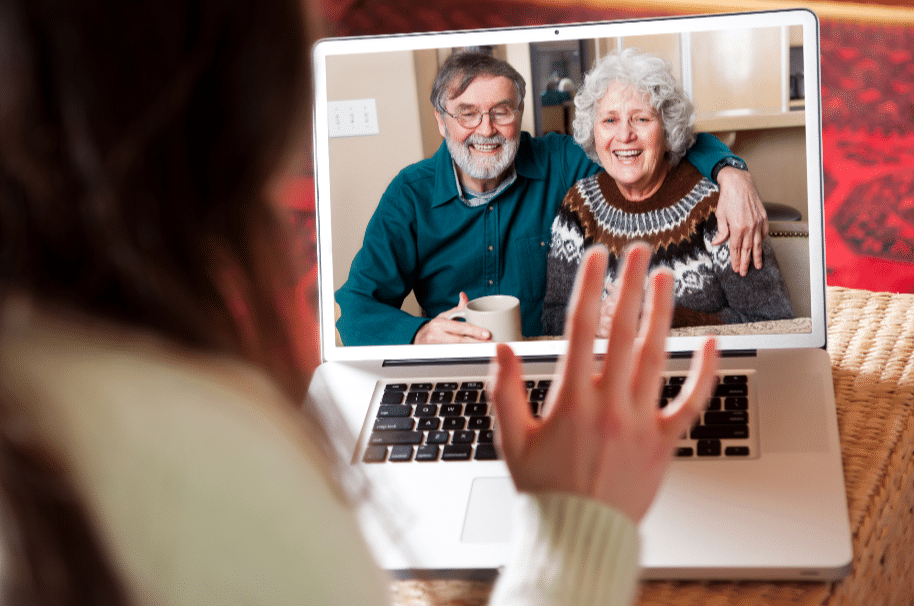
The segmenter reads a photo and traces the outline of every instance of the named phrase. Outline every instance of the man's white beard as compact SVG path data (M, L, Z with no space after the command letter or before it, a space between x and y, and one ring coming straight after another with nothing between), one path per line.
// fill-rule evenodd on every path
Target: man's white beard
M484 137L475 133L461 143L454 141L450 136L446 137L447 148L456 164L466 176L474 179L483 180L494 179L506 171L514 162L519 145L519 136L510 140L499 134L488 137ZM497 156L481 158L473 156L470 145L501 144L501 150Z

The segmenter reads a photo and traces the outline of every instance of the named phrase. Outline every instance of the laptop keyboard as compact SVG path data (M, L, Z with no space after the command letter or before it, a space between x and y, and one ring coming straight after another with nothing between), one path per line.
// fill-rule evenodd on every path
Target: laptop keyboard
M384 386L362 458L367 463L448 462L478 460L497 460L499 456L494 444L495 419L486 397L485 379L458 381L391 382ZM755 407L750 395L754 393L754 372L739 373L728 371L718 376L718 383L707 409L678 445L675 456L681 459L745 459L759 456ZM538 416L551 384L550 378L526 378L528 401L534 415ZM669 373L663 377L660 406L665 407L676 397L685 381L685 375Z

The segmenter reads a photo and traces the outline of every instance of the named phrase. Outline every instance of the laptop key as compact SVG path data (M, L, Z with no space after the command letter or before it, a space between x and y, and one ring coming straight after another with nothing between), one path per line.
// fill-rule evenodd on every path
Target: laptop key
M467 444L452 444L444 446L442 457L442 461L463 461L470 460L472 455L473 449L471 445Z
M455 402L474 403L478 400L479 390L460 390L456 392Z
M722 412L706 412L704 416L704 425L710 425L731 424L748 425L749 419L747 410L733 410Z
M425 444L417 447L415 460L425 462L438 460L440 451L440 446L433 444Z
M431 431L439 429L440 423L440 419L432 417L424 417L419 419L416 429L422 431Z
M696 445L697 456L721 456L721 442L718 440L699 440Z
M412 412L412 407L408 405L381 405L378 410L377 417L409 417Z
M433 417L437 415L437 411L438 407L433 404L420 404L415 407L414 416L419 417Z
M676 449L675 454L676 457L692 457L694 454L694 449L690 447L680 447Z
M409 431L413 430L415 421L411 418L407 417L391 417L387 418L378 418L376 419L373 427L374 431L381 431L402 430Z
M417 431L379 431L372 433L369 439L369 443L373 445L386 445L421 444L424 438L424 433Z
M662 398L671 399L676 397L680 393L682 386L677 384L668 384L663 386L661 396Z
M476 432L471 430L459 430L454 432L452 438L452 444L471 444L475 442L476 436Z
M494 431L490 429L480 431L478 437L478 441L480 444L485 443L494 443Z
M749 437L749 429L747 425L707 425L695 427L691 430L690 437L693 439L746 439Z
M386 460L388 452L388 447L381 445L375 445L366 447L363 457L363 462L368 463L378 463L383 462Z
M465 414L468 416L485 416L488 412L488 406L485 404L469 404L466 408Z
M413 456L413 447L408 445L397 445L392 447L388 461L393 462L407 462L412 460Z
M450 432L446 431L439 430L437 431L429 431L428 435L426 439L426 444L445 444L449 441L450 437Z
M728 397L724 399L724 410L748 410L748 398L744 397Z
M499 459L497 451L494 446L494 444L481 444L477 445L474 457L475 460L495 460Z
M440 404L443 403L449 403L453 401L453 391L433 391L431 397L431 402Z
M725 449L725 456L749 456L750 452L750 448L746 446L730 446Z
M410 391L406 397L406 402L409 404L427 404L429 397L429 391Z
M404 392L400 391L385 391L382 397L381 402L383 404L399 404L403 403L405 396Z
M451 417L458 416L462 415L463 409L463 404L446 404L441 406L440 412L440 416L445 417Z
M484 416L469 417L468 429L479 430L490 429L491 420L488 416Z
M442 429L449 430L461 430L465 428L466 419L463 417L444 417L442 425Z
M715 388L714 395L720 397L748 396L748 385L744 383L721 383Z

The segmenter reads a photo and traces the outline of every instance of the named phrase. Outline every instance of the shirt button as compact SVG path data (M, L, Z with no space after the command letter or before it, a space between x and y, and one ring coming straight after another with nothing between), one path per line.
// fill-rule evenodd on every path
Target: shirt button
M489 285L493 285L494 283L494 281L493 280L489 280L488 283Z
M495 208L491 205L488 206L488 211L491 211Z
M494 250L494 248L491 244L490 246L489 244L488 249L490 251Z
M541 241L540 245L541 247L545 247L545 245L546 245L544 241Z

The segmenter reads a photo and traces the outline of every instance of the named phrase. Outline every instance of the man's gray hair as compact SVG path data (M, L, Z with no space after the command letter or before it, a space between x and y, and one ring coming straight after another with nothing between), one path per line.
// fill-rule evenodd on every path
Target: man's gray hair
M447 58L439 70L434 81L430 99L435 109L440 113L446 113L445 103L449 100L461 95L478 76L493 77L505 77L513 82L518 96L518 104L517 109L523 109L526 84L524 78L507 62L481 52L465 50L460 50L453 53Z
M594 133L597 105L612 84L618 82L629 85L646 96L648 102L661 118L668 148L667 157L671 167L676 166L694 142L694 108L680 84L672 74L668 65L661 59L633 48L626 48L621 53L615 51L600 59L585 77L583 85L575 97L576 114L573 123L574 138L590 158L599 163L595 148Z

